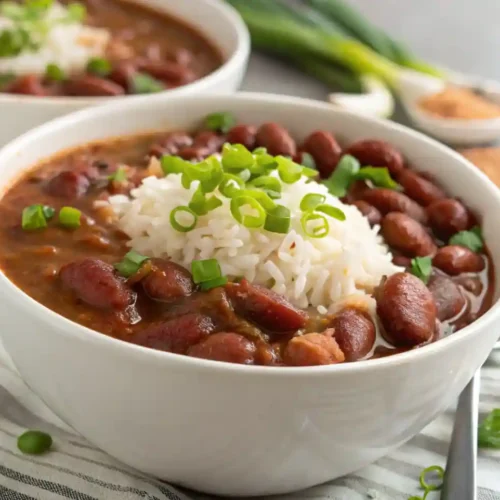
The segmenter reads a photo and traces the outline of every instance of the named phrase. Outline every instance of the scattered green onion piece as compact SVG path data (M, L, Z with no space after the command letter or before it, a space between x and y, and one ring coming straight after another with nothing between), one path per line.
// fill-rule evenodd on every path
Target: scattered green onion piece
M74 2L67 5L66 9L68 13L67 20L69 22L82 22L85 18L87 13L86 8L83 4L78 2Z
M272 199L276 199L281 197L282 186L280 182L277 178L269 176L260 176L247 183L249 187L253 187L261 189Z
M63 81L67 78L64 72L58 65L54 64L48 64L45 71L45 77L50 80L53 81Z
M301 165L308 168L312 170L316 170L316 176L318 173L316 167L316 163L313 157L310 153L305 152L301 152Z
M268 212L264 226L264 229L270 232L284 234L288 233L291 223L291 214L290 210L286 207L282 205L277 205L274 209Z
M170 214L170 223L174 229L180 232L188 232L194 229L197 223L198 218L195 212L187 206L179 206L172 210ZM177 216L180 214L188 214L192 219L191 223L184 224L178 221Z
M130 84L131 92L134 94L146 94L157 93L162 91L166 88L164 84L160 81L149 75L145 73L137 72L131 77Z
M123 260L119 262L114 264L114 268L118 271L121 276L128 278L138 272L141 267L145 262L149 260L149 257L143 255L133 250L131 250L124 256Z
M317 170L303 166L302 169L302 175L312 178L316 177L320 174L319 173Z
M188 206L195 213L200 216L205 215L211 211L214 210L222 205L222 201L214 195L209 198L207 198L204 193L200 186L195 192Z
M444 469L440 466L434 465L424 469L420 475L419 481L421 486L425 492L438 490L442 488L442 484L437 484L427 483L426 479L426 475L430 473L435 473L442 482L444 475Z
M249 181L252 176L250 170L246 169L242 171L235 174L245 182Z
M215 156L211 156L205 160L201 163L207 165L207 170L209 174L208 178L201 180L200 184L204 192L207 193L214 191L220 184L222 182L224 173L222 166L219 160Z
M214 168L213 162L208 159L197 163L186 162L184 169L184 173L191 179L191 181L197 180L201 182L210 180L212 171Z
M301 218L301 223L304 233L308 236L312 238L320 238L324 237L328 234L329 230L329 224L325 216L318 214L314 212L305 212ZM312 229L309 227L311 222L315 221L321 221L322 223L318 225L314 224Z
M108 176L108 180L112 182L123 182L127 180L127 173L126 169L122 166L119 166L115 172Z
M52 437L48 434L44 432L35 430L29 430L20 435L17 440L17 446L20 451L25 454L38 455L42 454L48 451L51 447L53 442Z
M449 245L458 245L469 249L474 252L479 252L484 248L484 244L480 227L476 226L470 230L461 231L452 236L449 241Z
M258 155L267 154L267 148L263 147L257 147L251 152L255 155Z
M355 176L360 169L360 164L357 159L350 155L344 155L340 160L332 175L328 179L322 182L328 187L330 194L338 197L342 197L346 195L347 191Z
M219 192L224 196L228 198L232 198L245 188L245 182L239 176L226 173L223 176L222 181L219 186Z
M478 446L481 448L491 448L500 449L500 409L497 408L492 411L481 423L478 428Z
M43 206L42 207L42 211L44 216L46 220L50 220L55 214L55 209L49 206L45 205Z
M212 280L206 281L200 284L200 288L202 291L206 291L215 288L220 287L225 285L228 281L227 277L223 276L220 277Z
M240 144L230 144L226 143L223 147L222 152L222 165L225 170L230 171L239 171L247 169L251 169L256 162L254 157L250 151L244 146Z
M204 260L193 260L191 266L191 271L194 283L199 284L209 281L217 279L222 277L222 274L219 262L215 259L208 259Z
M102 58L91 58L88 63L86 69L87 72L101 77L105 77L109 75L112 70L112 66L109 60Z
M171 155L163 155L160 161L163 172L166 176L170 174L178 174L184 172L185 166L188 162L180 157Z
M355 180L369 180L374 186L384 188L391 189L395 190L400 188L399 184L392 179L390 175L389 170L385 167L372 167L368 166L360 169L355 176Z
M256 198L248 195L239 195L231 199L230 209L233 216L239 223L248 228L258 228L264 226L266 219L266 211ZM242 213L242 208L248 206L258 213L255 215L249 215Z
M329 216L338 220L342 221L346 220L346 217L344 212L340 209L331 205L325 204L321 204L314 209L316 210L314 211L323 213Z
M324 203L326 196L319 194L313 193L309 193L304 196L301 201L300 206L300 211L307 211L314 210L318 206Z
M257 200L264 209L268 212L272 210L276 207L276 203L272 200L270 196L263 191L256 189L245 189L238 195L249 196Z
M80 226L81 222L80 223L81 215L81 211L73 207L65 206L60 209L59 214L59 223L63 226L67 228L74 229Z
M288 184L292 184L296 182L301 178L303 171L303 167L290 159L286 157L282 156L277 156L276 160L278 164L278 174L282 181Z
M234 126L236 122L235 117L231 113L227 112L219 112L217 113L213 113L209 115L205 118L204 125L207 129L217 131L224 133L228 132L230 128Z
M274 157L266 152L263 152L259 154L254 154L256 162L256 166L254 166L254 172L257 173L257 171L263 173L268 173L273 170L277 168L278 164Z
M47 222L46 217L44 213L44 208L41 204L36 204L24 208L22 214L22 228L25 230L34 230L41 229L47 227Z
M427 284L432 273L432 258L427 256L428 257L416 257L411 260L411 273L420 279L426 284Z

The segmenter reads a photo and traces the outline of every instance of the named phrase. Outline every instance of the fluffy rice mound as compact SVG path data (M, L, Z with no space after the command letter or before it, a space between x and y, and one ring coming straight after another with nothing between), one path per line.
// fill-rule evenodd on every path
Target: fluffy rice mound
M268 286L298 307L314 306L322 313L331 312L343 303L354 300L364 303L368 309L373 309L373 300L368 296L384 275L391 275L401 269L392 264L392 256L379 235L379 227L372 228L356 207L343 204L339 199L329 194L326 187L304 177L294 184L284 184L280 203L288 207L293 215L289 234L272 233L261 229L249 229L239 224L231 214L229 200L221 196L224 205L199 218L196 228L189 232L178 232L170 224L170 212L175 208L189 203L198 184L194 182L188 190L181 186L180 175L173 174L164 178L148 177L129 196L119 195L110 197L109 201L119 217L118 226L130 237L129 246L140 253L153 257L167 257L189 269L193 260L217 258L223 273L231 277L244 277L253 282ZM341 221L328 217L330 231L324 238L311 238L305 235L301 226L300 200L308 193L325 194L327 203L344 210L346 221Z

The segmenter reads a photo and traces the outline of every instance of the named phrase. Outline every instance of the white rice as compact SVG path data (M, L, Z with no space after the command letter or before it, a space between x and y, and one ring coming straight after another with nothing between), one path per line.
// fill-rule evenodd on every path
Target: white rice
M129 246L140 253L153 257L169 257L175 262L189 269L193 259L217 258L223 273L231 277L244 277L255 283L269 286L298 307L315 306L320 313L334 312L341 304L356 302L370 311L374 310L374 301L370 294L384 276L402 270L392 264L392 256L379 235L379 226L372 228L356 207L343 204L339 199L329 194L326 187L304 177L294 184L283 184L282 197L279 202L291 210L292 220L290 232L286 234L271 233L263 230L251 230L237 223L230 212L229 200L221 196L224 205L204 216L200 216L195 230L185 233L174 230L169 221L170 212L178 206L188 204L198 184L194 182L188 190L182 187L179 175L170 175L165 178L147 177L140 186L131 192L131 197L120 195L110 197L109 201L119 217L118 225L130 237ZM344 222L329 217L329 233L324 238L314 239L304 235L300 221L300 202L307 193L318 193L326 196L326 203L342 209L347 217Z
M13 73L17 75L34 74L43 74L48 64L57 64L65 73L82 72L91 58L103 56L110 40L110 33L104 29L90 27L79 23L63 23L54 25L40 49L34 52L26 51L14 57L0 58L0 73ZM47 15L49 19L57 19L65 16L65 10L60 4L54 3ZM14 22L4 17L0 17L0 32L11 27Z

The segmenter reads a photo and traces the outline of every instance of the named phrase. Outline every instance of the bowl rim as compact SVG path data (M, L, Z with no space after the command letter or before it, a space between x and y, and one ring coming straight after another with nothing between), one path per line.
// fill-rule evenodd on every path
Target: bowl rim
M234 7L226 2L219 0L196 0L204 2L214 10L214 15L223 16L226 25L233 30L237 40L235 46L231 50L230 56L215 70L194 82L171 89L165 90L155 95L171 96L178 95L184 92L202 92L207 86L213 87L227 76L237 71L241 63L248 60L251 49L250 35L246 25ZM109 97L61 96L51 96L41 97L25 95L4 93L0 92L0 103L10 103L27 104L41 106L65 106L79 104L83 106L99 105L125 100L129 101L142 99L145 95L130 95ZM190 19L180 16L174 17L191 26ZM218 41L210 39L214 46L220 50ZM205 36L204 29L194 28ZM168 14L168 5L164 11Z
M459 331L437 341L419 348L377 359L312 367L289 367L251 366L227 363L190 357L143 347L114 338L74 322L55 312L38 302L7 278L0 269L0 294L4 294L19 302L20 306L39 318L42 323L56 323L55 333L103 346L127 358L135 357L137 362L158 363L161 367L170 364L204 373L208 371L239 376L288 377L316 377L336 374L374 372L418 361L423 358L439 354L450 346L462 342L467 336L489 327L496 321L500 322L500 298L479 318ZM416 140L453 159L477 178L481 189L495 199L500 211L500 191L485 174L457 152L422 133L388 120L370 117L339 109L319 101L283 95L255 92L241 92L227 95L188 95L176 100L183 100L207 102L225 100L233 103L246 102L260 107L270 103L296 108L299 113L302 108L321 110L340 116L353 117L362 122L375 124L389 131L397 131ZM167 103L177 98L164 95L153 98L144 96L139 99L118 101L102 106L88 108L57 118L21 135L0 149L0 169L2 163L29 146L33 141L46 139L72 125L81 125L98 120L114 112L132 113L136 106L153 106L156 101ZM10 179L16 179L15 173ZM112 133L107 138L115 137Z

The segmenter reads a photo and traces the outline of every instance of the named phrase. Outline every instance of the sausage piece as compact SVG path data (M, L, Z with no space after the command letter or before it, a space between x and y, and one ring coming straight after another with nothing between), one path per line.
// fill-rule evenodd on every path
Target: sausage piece
M442 321L446 321L456 317L464 308L466 305L466 300L459 286L446 276L433 275L429 280L428 287L432 294L436 303L438 320Z
M88 258L82 260L73 262L62 267L59 274L61 280L65 286L73 291L80 300L92 306L102 309L108 309L123 310L133 302L134 296L133 292L126 286L123 280L118 277L114 271L113 266L98 259Z
M49 194L53 196L71 199L75 199L83 196L88 190L90 186L90 180L84 174L73 171L63 171L50 179L45 187L45 191Z
M362 195L362 199L377 208L384 215L390 212L402 212L419 222L425 223L427 218L425 210L419 205L404 194L387 188L376 188L374 189L366 190Z
M286 129L277 123L271 122L260 125L257 131L256 140L257 146L266 148L269 154L274 155L280 155L292 157L296 155L296 144L295 142Z
M205 340L189 349L188 354L189 356L217 361L241 364L253 364L255 355L256 348L254 343L242 336L234 333L221 332L211 335Z
M464 273L476 273L480 272L484 269L485 265L483 258L469 249L458 245L449 245L439 249L433 260L433 265L449 275L454 276Z
M386 215L382 222L382 234L387 244L410 257L434 255L437 251L437 247L431 237L420 223L403 213L393 212Z
M334 364L343 362L345 358L344 354L336 341L332 336L333 330L330 329L323 333L310 333L300 336L292 338L288 343L285 349L283 358L286 365L293 366L313 366Z
M365 312L355 308L349 307L336 314L330 325L334 330L334 338L344 355L346 361L356 361L366 356L372 349L375 341L376 333L374 324L369 315Z
M143 289L150 298L161 301L170 301L190 295L194 290L195 286L192 280L191 274L184 268L171 261L163 259L151 259L152 269L150 273L141 281Z
M408 169L404 169L398 177L399 184L403 186L405 194L420 204L426 206L436 201L446 197L444 191L427 179Z
M384 334L389 342L398 347L416 346L430 340L434 332L437 314L436 304L430 291L420 279L408 273L396 273L385 280L377 291L377 312L385 330Z
M136 333L133 339L133 343L146 347L181 354L185 354L190 347L198 343L204 339L216 329L210 317L195 313L181 316L162 323L154 324Z
M243 279L240 283L231 283L226 286L227 293L237 313L255 323L269 330L277 333L292 332L304 327L307 319L307 314L303 311L297 309L283 297L268 289L260 286L249 283L247 280Z
M335 138L331 133L324 131L315 131L308 136L304 142L302 149L310 154L314 159L318 170L322 178L328 178L333 172L342 154L342 150Z
M436 234L445 240L447 240L456 233L470 228L470 218L469 213L463 204L456 200L447 198L447 199L438 200L427 207L427 211L429 223Z
M256 136L257 130L255 126L242 124L235 126L228 131L226 139L228 143L235 144L241 144L251 151L255 148L256 142Z
M373 226L381 223L382 216L379 210L367 202L363 200L355 200L352 204L357 207L361 214L367 218L370 226Z
M402 155L391 145L383 141L367 139L358 141L348 147L345 153L353 156L359 160L361 166L387 167L391 175L395 176L403 170L404 166L404 161Z

